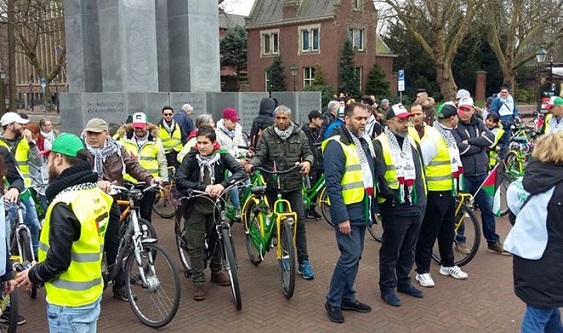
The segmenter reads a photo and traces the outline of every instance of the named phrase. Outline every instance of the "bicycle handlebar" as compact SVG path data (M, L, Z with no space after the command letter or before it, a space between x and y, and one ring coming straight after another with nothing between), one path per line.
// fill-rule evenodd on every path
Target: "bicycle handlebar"
M275 170L269 170L262 167L256 166L254 166L254 169L259 170L268 174L275 175L287 174L288 173L300 167L300 163L299 162L295 162L297 163L292 167L286 170L279 170L273 171Z
M200 197L207 197L211 199L211 198L210 194L204 191L193 189L191 189L187 191L188 195L186 196L181 197L180 200L184 200L189 199ZM216 198L221 198L221 196L231 190L231 189L244 183L244 180L239 180L235 182L226 187L222 192L221 195Z
M162 189L162 185L156 183L145 188L146 184L145 182L139 182L135 184L130 188L128 188L123 186L115 185L111 185L109 194L112 195L123 192L124 193L129 194L134 189L140 189L143 194L147 192L148 191L156 189Z

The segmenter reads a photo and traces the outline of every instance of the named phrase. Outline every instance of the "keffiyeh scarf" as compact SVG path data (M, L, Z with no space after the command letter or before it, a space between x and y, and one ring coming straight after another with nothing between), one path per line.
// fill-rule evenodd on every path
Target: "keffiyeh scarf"
M282 130L280 129L276 126L274 126L274 130L277 135L284 141L288 139L292 132L293 132L295 125L292 121L286 130Z
M372 172L369 166L369 163L361 142L359 138L355 135L346 127L352 139L359 157L363 175L363 183L367 193L371 196L373 193L373 186L374 184ZM364 133L361 137L368 143L368 145L372 159L375 159L375 155L372 143L368 136Z
M413 192L416 176L416 171L412 155L412 150L409 138L405 136L402 146L400 146L394 132L393 134L387 126L385 130L389 143L392 161L395 168L397 179L399 183L399 203L405 203L407 199L411 205L417 201L416 195L416 191Z
M232 140L234 139L236 131L236 127L234 130L230 130L226 128L223 124L222 122L219 126L218 124L218 128L222 131Z
M220 158L220 154L217 153L212 155L206 156L202 156L201 154L197 154L196 156L200 170L200 182L204 182L205 169L206 170L207 168L209 176L211 180L211 184L215 184L215 170L214 165L218 162Z
M109 137L106 140L103 148L95 148L90 146L86 144L87 149L88 149L94 158L94 170L100 177L103 173L103 163L107 157L119 152L120 146L113 138Z
M458 190L463 190L463 166L461 161L459 151L455 139L452 134L451 129L446 128L437 121L435 121L433 126L441 135L445 139L449 152L451 169L452 173L452 194L455 196Z
M41 135L45 138L44 143L44 150L50 150L52 147L52 143L53 143L55 138L54 133L54 131L51 131L48 133L41 131L40 130Z
M176 123L174 119L173 118L169 125L168 122L164 120L162 122L163 126L168 133L171 134L172 134L175 128L175 125Z

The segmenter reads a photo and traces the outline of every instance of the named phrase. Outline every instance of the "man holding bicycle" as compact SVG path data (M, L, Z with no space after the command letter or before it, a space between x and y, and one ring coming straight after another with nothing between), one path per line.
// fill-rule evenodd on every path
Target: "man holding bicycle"
M49 176L50 184L46 191L47 200L51 201L40 238L39 263L18 274L16 281L21 288L44 284L47 295L47 307L49 330L53 332L70 331L95 332L100 310L100 305L103 288L101 265L105 233L107 228L112 198L97 187L98 175L93 171L89 161L90 156L79 137L66 133L56 138L50 150L45 152L48 156Z
M291 109L281 104L274 111L275 116L274 123L264 131L258 143L255 153L250 163L245 166L246 170L250 172L253 166L265 166L279 170L287 170L300 162L302 174L308 174L314 161L306 134L291 120ZM301 173L296 170L284 175L281 184L281 190L283 198L289 201L293 211L297 214L296 244L299 264L298 273L308 280L315 278L308 258L305 223L306 219L302 191L303 182ZM268 201L272 203L276 201L277 193L276 194L277 182L270 176L267 181L267 193Z
M364 245L364 238L366 227L369 222L375 176L375 153L370 139L364 132L367 120L366 107L359 103L350 103L345 107L344 126L337 128L334 136L323 142L323 149L325 165L326 189L331 202L330 211L332 220L337 227L335 227L337 245L341 253L332 276L325 306L330 321L343 324L344 320L341 310L348 310L366 313L371 311L371 307L356 300L354 286Z
M210 196L215 197L222 195L224 190L228 185L240 180L247 178L247 174L242 167L227 150L215 148L216 134L212 127L201 127L196 134L196 145L183 160L176 174L176 188L185 195L192 189L207 192ZM182 204L182 211L185 221L185 235L188 246L188 255L192 268L193 300L204 300L206 296L204 268L205 267L204 248L206 235L214 224L214 203L204 198L196 198ZM210 264L211 276L211 281L223 286L231 285L226 273L222 272L221 258L218 247ZM227 170L233 175L225 180L225 174Z
M463 170L458 149L452 131L457 125L459 120L456 105L452 102L447 102L439 108L437 114L438 120L434 122L433 127L426 125L425 134L420 143L425 170L428 191L427 198L427 207L421 226L416 246L415 259L417 273L415 279L424 287L434 287L435 284L430 274L430 266L432 258L432 250L437 238L442 264L439 273L445 276L450 276L456 279L466 279L468 275L455 265L453 250L455 214L455 194L458 188L458 181Z

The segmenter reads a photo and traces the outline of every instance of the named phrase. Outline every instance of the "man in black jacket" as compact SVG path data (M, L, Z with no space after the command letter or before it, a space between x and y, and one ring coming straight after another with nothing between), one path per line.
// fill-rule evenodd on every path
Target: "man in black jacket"
M264 130L273 123L273 114L277 104L275 100L271 98L263 98L260 103L258 116L254 120L252 124L250 135L251 141L251 146L255 148L257 144L263 130Z
M191 189L204 191L212 197L221 196L227 186L235 182L247 178L247 174L240 164L230 154L227 150L216 148L216 134L214 129L210 127L203 127L196 133L197 149L192 149L183 161L176 175L176 188L185 194ZM192 266L193 298L197 300L203 300L206 296L204 268L205 268L204 248L206 231L211 229L214 222L214 203L204 198L197 198L182 205L182 210L185 220L185 228L184 233L187 241L189 258ZM222 270L221 258L218 247L210 264L211 276L211 281L223 286L231 285L229 279ZM226 169L233 175L225 180Z
M475 192L478 190L488 174L488 159L487 148L494 143L495 137L493 133L489 131L482 121L474 115L473 100L471 97L464 97L459 100L458 107L458 113L460 120L456 129L452 131L458 147L463 167L463 183L462 190L475 195L475 202L479 207L481 215L483 234L487 241L489 251L502 254L508 254L503 248L500 238L495 232L495 215L492 210L493 203L491 198L483 191ZM456 239L456 251L467 254L469 250L465 244L465 238L462 227L459 227Z

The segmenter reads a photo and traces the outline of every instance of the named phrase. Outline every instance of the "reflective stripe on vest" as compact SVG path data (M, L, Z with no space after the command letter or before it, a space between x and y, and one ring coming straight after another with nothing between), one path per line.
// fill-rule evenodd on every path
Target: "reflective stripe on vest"
M451 164L449 149L445 140L437 130L433 128L427 129L428 137L423 140L430 140L436 144L437 151L436 155L425 168L427 185L429 191L445 191L452 190L453 186L453 182Z
M363 174L358 154L355 145L353 144L346 145L340 141L340 136L333 136L328 139L323 141L321 146L323 153L330 139L339 143L342 148L346 159L345 166L345 171L341 180L343 201L345 205L348 205L361 202L364 198L365 193L365 189L363 181Z
M154 177L159 177L159 163L157 159L159 150L160 140L154 141L149 141L144 144L139 148L136 143L130 140L126 139L122 142L124 143L124 147L128 153L136 156L136 158L141 166ZM135 183L138 181L128 174L124 174L124 181Z
M41 233L38 254L39 262L45 261L50 247L50 227L52 210L55 205L61 203L68 205L80 224L80 238L72 243L71 250L71 262L67 269L60 274L53 280L45 283L48 303L60 306L76 307L90 304L100 297L103 292L103 283L101 265L104 237L109 219L109 212L113 199L98 188L93 188L62 192L52 201L47 211L44 225Z
M179 126L176 122L174 129L172 133L170 133L161 125L159 125L159 137L161 140L163 145L164 151L167 154L173 150L179 152L183 146L181 140L181 131Z
M13 152L10 146L4 140L0 140L0 144L7 148L12 154L24 181L26 187L31 187L31 178L29 172L29 168L28 155L30 147L29 148L29 143L26 138L21 138L16 144L15 148L15 152Z

